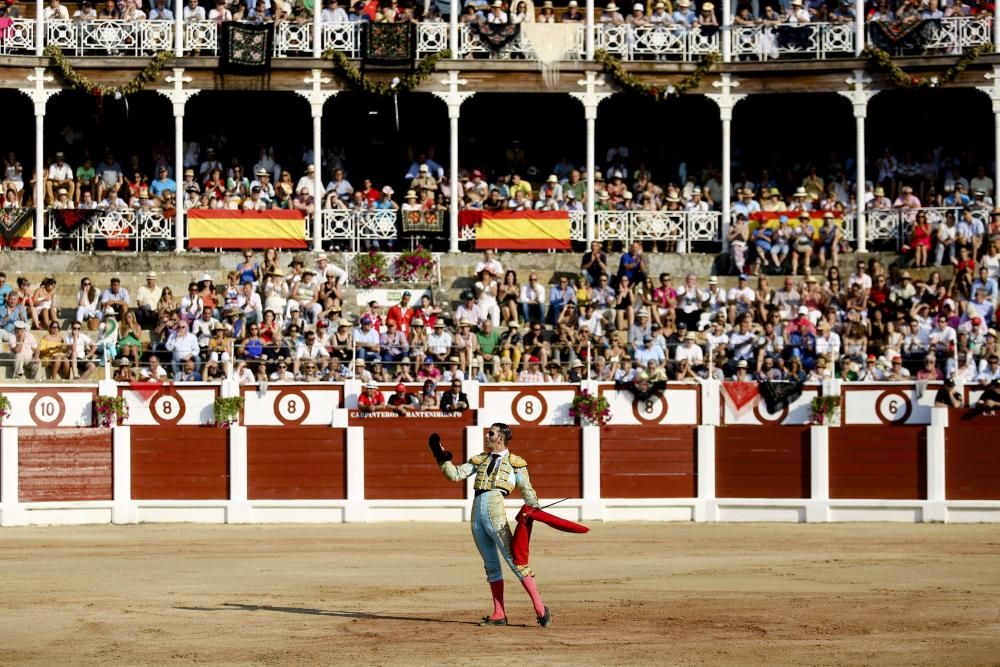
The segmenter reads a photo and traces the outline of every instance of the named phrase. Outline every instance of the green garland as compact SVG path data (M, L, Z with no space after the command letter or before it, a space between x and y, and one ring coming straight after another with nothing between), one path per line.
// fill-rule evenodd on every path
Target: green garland
M889 76L898 86L913 89L938 87L952 82L972 63L983 55L993 52L993 44L985 44L968 49L955 64L939 75L929 77L909 75L896 64L889 53L879 48L871 46L865 48L861 55L867 58L871 64Z
M595 52L594 57L602 66L606 75L610 76L619 87L629 92L650 97L660 101L686 93L698 87L706 75L721 59L718 52L710 52L704 55L696 68L679 82L662 89L658 87L646 84L626 70L620 61L605 50L601 49Z
M44 54L50 58L54 66L58 68L63 79L70 84L72 88L100 96L112 95L117 96L132 95L142 91L148 83L155 81L162 68L174 57L173 51L162 51L157 53L137 76L130 81L120 86L110 86L95 82L78 72L63 54L62 50L58 47L50 45L44 49Z
M434 71L438 61L451 58L451 52L446 49L422 59L413 73L399 78L399 82L394 88L389 82L369 80L353 65L348 57L342 52L329 49L323 53L323 58L331 61L347 82L352 87L366 93L381 96L390 96L397 93L408 92L418 87Z

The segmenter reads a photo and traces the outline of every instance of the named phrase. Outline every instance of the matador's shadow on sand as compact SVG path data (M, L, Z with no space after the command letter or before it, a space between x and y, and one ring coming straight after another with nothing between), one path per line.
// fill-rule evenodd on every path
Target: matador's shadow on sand
M290 607L233 603L224 603L218 607L174 607L177 609L191 611L216 612L223 611L264 611L284 613L359 619L401 621L466 625L479 626L478 622L450 620L436 618L390 615L390 614L355 611L330 610L301 607Z

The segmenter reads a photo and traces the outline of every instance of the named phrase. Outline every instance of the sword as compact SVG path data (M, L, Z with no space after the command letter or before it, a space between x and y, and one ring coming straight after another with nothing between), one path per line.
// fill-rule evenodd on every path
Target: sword
M543 507L538 508L541 510L543 510L571 499L573 497L568 497L551 503Z

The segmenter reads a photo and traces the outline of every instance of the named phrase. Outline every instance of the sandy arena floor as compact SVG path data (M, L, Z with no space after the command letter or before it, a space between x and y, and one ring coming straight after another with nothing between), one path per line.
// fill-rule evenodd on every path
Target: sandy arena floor
M417 665L1000 665L1000 529L994 526L900 525L768 525L594 524L589 535L567 535L538 525L531 550L540 590L554 617L551 629L538 628L526 594L507 577L509 628L480 628L475 624L489 606L488 589L466 524L283 526L155 526L4 529L0 532L0 665L112 664Z

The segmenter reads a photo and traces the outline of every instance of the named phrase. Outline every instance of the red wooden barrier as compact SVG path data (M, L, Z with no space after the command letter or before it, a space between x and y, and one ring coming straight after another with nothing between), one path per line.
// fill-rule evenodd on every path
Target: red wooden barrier
M574 426L514 426L513 431L513 440L510 445L510 451L527 459L529 475L532 485L539 496L547 498L582 497L582 429ZM521 498L515 489L510 498Z
M829 429L830 497L834 499L927 499L926 481L926 426L903 426L847 425Z
M131 428L132 499L141 500L212 500L229 499L229 474L228 431L220 428L184 426L175 427L161 426L137 426Z
M390 418L351 418L350 425L364 425L365 479L365 497L371 499L465 499L465 485L447 481L442 475L427 445L428 436L434 432L440 433L444 446L454 454L456 463L463 462L465 447L465 428L472 423L472 412L467 412L457 418L428 418L412 417Z
M281 427L248 427L247 432L248 478L248 499L346 499L346 430L321 426L297 426L293 428Z
M19 497L20 502L110 500L113 496L112 437L110 429L82 428L62 429L20 428L18 438L18 469Z
M716 496L721 498L810 498L810 438L808 426L742 426L732 425L716 429Z
M1000 431L1000 417L977 416L968 410L950 410L949 425L945 430L946 498L956 500L1000 500Z
M608 426L601 430L601 496L607 498L691 498L697 495L696 446L696 428L692 426Z

